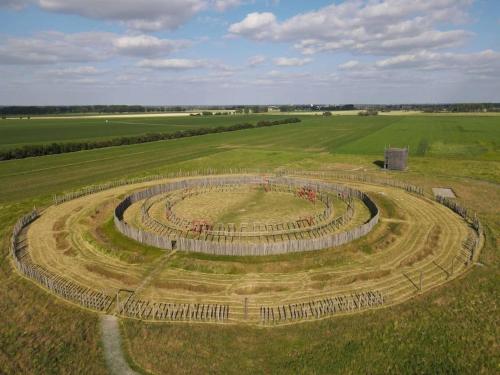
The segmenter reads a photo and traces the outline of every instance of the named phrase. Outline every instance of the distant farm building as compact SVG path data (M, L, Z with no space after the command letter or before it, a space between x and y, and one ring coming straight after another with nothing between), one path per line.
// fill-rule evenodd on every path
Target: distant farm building
M268 106L268 112L280 112L280 108L277 106Z
M385 149L384 162L384 169L393 170L404 170L407 168L408 152L408 148L392 148L390 147Z

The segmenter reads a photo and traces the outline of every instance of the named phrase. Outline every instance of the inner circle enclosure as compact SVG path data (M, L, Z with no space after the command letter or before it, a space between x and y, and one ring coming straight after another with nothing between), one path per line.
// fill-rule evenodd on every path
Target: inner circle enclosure
M130 194L117 205L114 215L114 221L117 228L121 233L142 243L168 250L177 249L185 251L192 251L218 255L268 255L317 250L339 246L367 234L378 222L379 214L377 206L366 194L361 191L344 185L293 178L252 176L222 176L217 177L189 179L158 185ZM172 203L168 200L166 212L169 220L163 223L148 215L151 205L149 200L156 196L171 196L180 190L183 194L180 200L195 193L196 189L228 191L237 186L252 186L269 193L276 191L285 192L299 196L314 202L324 202L325 210L316 215L289 222L271 223L254 222L239 228L221 223L217 226L211 223L203 222L198 223L181 220L172 213ZM369 218L361 224L344 231L338 231L352 219L356 212L354 200L357 200L365 206L369 213ZM139 202L143 202L139 213L146 228L139 228L128 223L123 218L128 207ZM336 216L330 204L335 198L346 202L346 211Z

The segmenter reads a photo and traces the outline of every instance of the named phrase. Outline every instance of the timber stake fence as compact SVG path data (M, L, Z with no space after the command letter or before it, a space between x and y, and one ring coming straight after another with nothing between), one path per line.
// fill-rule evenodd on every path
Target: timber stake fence
M41 215L38 211L34 210L19 218L13 227L10 243L10 251L15 267L22 275L62 298L84 307L97 311L108 311L116 298L104 292L85 287L49 271L31 261L26 234L29 225ZM385 304L387 299L380 291L374 290L294 304L270 306L260 306L260 322L264 324L289 322L310 317L319 318L337 313L361 310L371 308ZM163 303L139 300L132 297L124 303L117 306L117 314L124 316L151 320L216 321L224 322L230 319L230 305ZM59 204L72 199L119 186L163 179L204 175L254 173L265 173L261 170L240 170L236 169L222 170L209 169L202 171L182 172L117 181L85 188L78 191L59 196L54 196L54 203ZM466 265L470 265L477 256L483 229L477 215L454 200L437 196L436 201L451 209L471 224L474 233L464 243L464 250L467 256ZM423 195L423 188L392 180L378 179L368 176L342 174L326 172L299 171L285 170L283 174L303 174L324 177L342 178L347 180L388 185L404 189L412 193ZM420 290L422 287L422 279L420 279ZM453 262L450 273L453 274Z
M29 254L26 232L28 225L37 219L41 215L34 209L32 212L21 217L13 227L10 243L10 252L16 269L23 275L52 293L66 300L95 311L104 312L108 311L113 303L116 302L119 315L134 318L169 321L176 320L209 321L216 321L223 322L229 319L229 305L160 303L129 298L125 303L119 303L118 298L112 297L104 292L88 288L49 271L33 262Z
M358 190L346 186L318 181L311 182L305 179L281 177L265 178L258 176L218 176L174 181L170 183L153 186L131 194L121 201L115 209L114 222L117 229L123 234L141 243L167 250L177 249L189 252L197 252L216 255L243 256L258 256L282 254L296 252L312 251L339 246L359 238L369 233L378 222L379 218L378 208L368 195ZM188 238L184 236L164 236L137 228L125 222L124 217L125 210L136 202L150 198L154 196L182 189L191 189L195 187L201 187L227 185L262 184L265 180L277 184L299 187L305 186L316 190L342 194L362 200L369 210L372 217L368 222L344 232L334 233L317 238L305 239L289 239L277 242L248 243L240 242L218 242L207 240ZM347 210L346 215L351 215L352 211Z
M436 201L447 207L462 217L463 219L469 223L474 230L475 234L474 236L469 236L463 245L463 249L465 252L465 262L467 265L473 263L477 256L479 249L481 236L483 235L483 229L480 220L475 212L463 206L458 202L456 200L438 195L436 197Z
M101 291L94 290L80 285L53 273L38 265L33 263L29 254L27 240L25 237L25 229L28 225L39 217L39 213L35 210L30 213L20 218L15 225L11 237L11 254L17 269L26 277L32 280L53 293L65 299L90 309L100 311L106 311L112 303L112 298Z
M302 175L323 178L330 178L384 185L399 188L418 195L424 195L424 190L420 187L402 181L385 178L380 178L364 174L350 173L331 171L313 171L293 169L287 169L271 170L273 169L229 168L218 169L212 168L207 169L186 171L181 170L162 174L157 174L140 177L118 180L96 185L88 186L78 190L59 195L53 195L53 203L57 205L77 198L113 188L127 185L150 182L165 179L205 176L227 175L238 174L275 174L280 176L289 175Z

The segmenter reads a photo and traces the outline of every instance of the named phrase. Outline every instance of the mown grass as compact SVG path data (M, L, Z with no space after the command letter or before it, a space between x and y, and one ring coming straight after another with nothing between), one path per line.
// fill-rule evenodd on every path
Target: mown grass
M96 229L96 236L99 242L90 240L98 249L103 251L108 255L129 263L148 263L157 259L163 255L164 251L155 247L150 246L140 245L135 241L123 235L117 231L112 217Z
M0 120L0 150L12 148L28 144L41 144L104 140L121 137L142 135L150 133L167 133L204 127L209 128L221 126L227 126L247 122L253 123L267 119L276 120L287 116L241 115L233 115L231 116L219 116L191 117L187 116L177 117L109 118L70 118L48 119L12 119Z
M498 301L500 223L499 214L500 154L498 150L498 118L433 116L368 118L340 117L335 119L313 118L290 131L290 127L248 130L232 133L34 158L0 163L0 232L1 244L0 277L0 372L8 374L39 373L106 373L96 315L62 302L17 275L9 262L7 246L11 228L18 216L32 208L49 204L52 194L121 177L184 169L239 167L275 168L284 166L314 169L354 169L409 181L425 187L428 193L433 186L451 186L460 200L477 211L485 227L487 241L480 258L481 266L476 266L466 275L442 287L396 307L347 317L273 329L261 329L244 326L146 324L136 321L126 321L123 327L130 357L142 367L160 373L391 373L496 373L500 362ZM382 174L373 162L382 158L384 144L401 145L410 144L410 153L418 148L421 138L429 140L424 156L410 157L410 168L408 172ZM260 264L243 260L234 267L237 273L252 267L258 272L273 264L271 258ZM438 144L465 145L458 154L446 151L432 152ZM479 145L485 149L476 154L470 152L467 145ZM309 254L302 259L314 268L314 258ZM343 261L333 256L331 262Z
M238 190L231 192L211 192L184 199L176 204L173 209L178 216L191 220L205 220L214 225L218 223L233 223L237 225L244 223L250 226L255 222L268 223L282 223L321 213L326 208L322 202L314 203L289 193L266 192L260 187L255 189L245 190Z
M488 263L483 267L475 267L468 275L401 305L358 315L270 329L241 326L181 325L173 324L147 324L131 320L125 321L123 327L129 349L135 362L148 370L157 373L225 373L230 374L271 373L275 374L304 373L326 374L337 373L370 373L374 374L397 373L494 373L498 370L500 321L496 312L499 298L498 281L498 251L493 234L489 233L486 245L481 260L493 257L494 263Z
M11 228L18 216L30 210L31 203L4 205L0 207L0 236L1 240L0 261L0 374L71 374L76 373L99 374L107 374L99 333L98 316L80 308L61 301L17 274L12 267L7 249Z

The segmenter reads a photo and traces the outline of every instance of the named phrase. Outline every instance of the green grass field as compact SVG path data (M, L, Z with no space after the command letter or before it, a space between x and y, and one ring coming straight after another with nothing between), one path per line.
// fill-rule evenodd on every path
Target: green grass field
M71 142L95 140L103 140L125 136L132 136L150 133L169 133L201 127L208 127L227 126L245 122L254 123L264 119L263 116L247 115L245 116L217 116L195 117L184 116L180 117L151 117L97 118L45 119L41 118L35 119L12 119L0 120L0 150L9 149L27 144L48 144L54 142ZM284 118L288 116L272 116L272 120Z
M413 155L422 156L429 155L474 158L486 158L493 157L500 147L500 117L428 116L384 116L364 118L349 116L327 118L320 116L301 116L303 127L287 131L285 138L280 129L268 129L236 137L243 144L266 146L268 138L272 138L272 146L323 150L336 153L377 155L384 145L408 145ZM106 125L105 119L62 119L6 120L0 121L0 149L7 149L26 144L96 140L158 132L167 133L201 127L227 126L238 123L248 122L253 123L270 118L274 120L285 116L253 115L235 115L231 116L196 117L155 117L110 119Z
M205 325L147 324L136 321L123 321L122 330L129 357L138 366L157 373L335 373L497 373L500 368L499 269L500 202L500 117L463 116L388 116L372 117L340 116L331 118L304 116L301 123L159 142L0 162L0 285L0 373L12 374L33 373L106 373L96 315L54 298L14 272L7 253L10 231L17 217L34 206L48 205L53 194L109 180L160 172L228 167L269 168L288 167L310 169L357 171L404 180L423 186L429 193L432 186L452 187L461 202L477 211L485 227L486 243L480 258L480 264L463 277L397 307L364 313L359 315L272 329L237 326L222 327ZM37 142L67 141L171 130L173 126L216 126L244 122L236 116L200 118L129 119L134 125L114 126L109 133L100 133L103 120L0 120L1 147ZM383 172L374 162L382 159L384 146L410 146L409 170L401 173ZM251 123L264 117L244 117Z
M498 182L500 178L499 162L500 132L500 117L383 117L363 118L351 116L324 118L318 116L303 119L302 123L182 139L85 151L74 153L0 162L0 202L55 193L89 184L127 176L184 169L203 169L209 166L221 168L238 167L253 167L272 168L282 166L290 166L306 168L333 168L335 163L352 165L352 170L360 166L373 170L378 170L374 162L383 158L384 145L410 146L411 171L466 177ZM445 145L456 153L446 153L426 152L424 156L414 155L423 139L427 139L429 150ZM471 129L472 136L459 136L464 134L461 129ZM482 149L481 153L470 153L470 149ZM431 120L437 122L433 128ZM52 178L55 172L58 179Z

